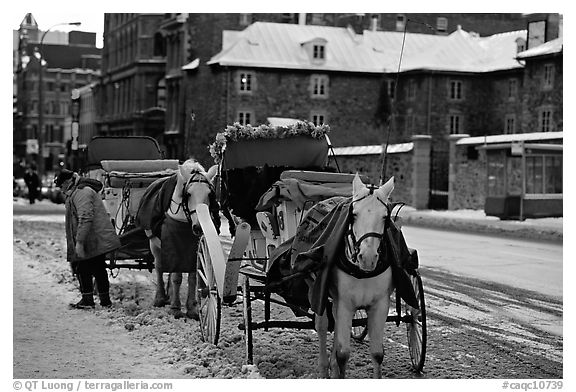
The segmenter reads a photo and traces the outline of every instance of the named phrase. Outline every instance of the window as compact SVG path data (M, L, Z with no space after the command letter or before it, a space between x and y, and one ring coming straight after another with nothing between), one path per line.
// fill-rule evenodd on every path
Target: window
M324 124L325 124L326 117L324 113L317 112L313 112L311 115L311 121L317 126Z
M253 112L249 111L239 111L237 115L237 122L238 122L242 125L246 125L251 124L254 119L254 115Z
M522 52L526 50L526 40L522 38L518 38L516 39L517 53L518 53Z
M526 155L526 194L560 194L563 192L562 177L563 164L561 155L535 155Z
M406 19L405 15L401 14L398 14L396 18L396 31L404 31L406 23Z
M447 32L448 26L448 19L444 17L438 17L436 23L436 28L437 32L443 33Z
M322 44L314 44L313 47L313 59L318 60L324 60L325 56L325 46Z
M462 116L458 114L453 114L449 116L449 130L450 134L457 134L461 133L462 127Z
M157 89L156 106L158 107L165 108L166 106L166 80L167 79L164 78L160 79L156 87ZM126 84L124 81L122 84L123 89L122 87L123 92L126 92L126 89L124 88ZM123 105L124 107L124 103L123 101ZM127 103L126 101L126 105L127 107Z
M329 82L328 76L324 75L312 75L311 80L311 85L312 97L327 97L328 93L328 80Z
M547 109L545 109L540 112L539 118L540 130L542 132L550 132L552 129L552 110Z
M517 93L518 83L517 79L509 79L508 82L508 99L510 100L514 100L516 97Z
M527 33L528 40L528 44L527 48L530 49L543 44L546 40L545 33L546 35L546 21L534 21L528 23L528 35Z
M550 89L553 87L554 81L554 65L552 64L545 64L544 67L543 88L546 89Z
M249 93L253 91L253 87L254 77L253 73L249 72L241 72L239 75L239 91L242 93Z
M314 64L322 64L326 61L327 49L327 41L322 38L315 38L303 44L305 49L310 57L310 61Z
M458 80L453 80L451 81L450 82L449 95L450 99L457 100L461 100L462 98L462 82Z
M252 14L250 13L241 13L240 16L239 22L240 26L248 26L252 21Z
M408 83L408 91L407 96L408 100L414 100L416 96L416 84L415 80L411 79Z
M378 31L380 28L380 15L376 14L375 14L371 16L371 30L374 31Z
M311 24L316 25L323 25L323 14L319 13L312 13L312 17Z
M515 115L507 115L505 118L505 133L508 134L514 134L515 132Z
M387 80L387 89L388 95L390 99L394 99L395 97L395 86L396 88L395 80Z
M416 116L413 114L409 113L406 117L405 129L407 135L411 135L415 133Z

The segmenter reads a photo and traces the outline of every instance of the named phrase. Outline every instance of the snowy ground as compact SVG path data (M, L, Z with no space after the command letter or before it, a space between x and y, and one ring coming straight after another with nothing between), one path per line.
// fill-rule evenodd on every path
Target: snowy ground
M244 368L244 338L237 325L242 322L242 303L223 308L220 342L217 347L202 341L197 323L186 319L176 320L169 316L166 309L151 306L155 285L153 274L147 271L121 270L111 280L111 290L114 306L110 310L81 311L68 309L68 303L78 300L77 284L64 257L65 242L63 222L64 207L45 201L30 206L26 200L16 199L13 208L13 309L14 329L13 378L186 378L316 378L317 337L313 331L285 330L255 331L254 354L257 368ZM561 338L526 335L531 326L522 327L487 316L480 317L487 325L473 335L468 332L468 321L479 317L467 315L465 311L475 308L465 304L466 296L458 300L463 309L450 315L459 319L454 322L446 318L445 308L454 294L444 273L435 282L434 271L426 271L430 292L430 326L429 357L424 378L532 378L538 368L538 378L558 377L558 358L561 354ZM386 335L386 360L385 378L422 378L410 370L405 328L388 325ZM445 212L425 211L414 212L408 209L404 220L429 218L438 223L450 213L462 221L479 221L495 224L503 223L474 211ZM349 377L368 378L371 368L367 342L353 343ZM288 309L281 309L274 314L277 319L284 320L294 317ZM562 218L550 220L550 225L562 235ZM553 353L554 361L539 357L539 351ZM499 330L502 338L486 337L482 334ZM254 315L261 318L262 306L255 303ZM548 306L556 313L563 305L553 302ZM498 358L503 366L492 366L490 358ZM460 277L450 277L458 287L463 285ZM478 284L467 283L463 286L474 290ZM515 354L519 349L531 354ZM522 341L514 344L511 336ZM522 227L531 222L517 222ZM524 297L523 292L510 297ZM463 353L475 352L474 357ZM538 303L550 300L539 298ZM469 293L470 298L481 298ZM514 332L521 327L522 333Z

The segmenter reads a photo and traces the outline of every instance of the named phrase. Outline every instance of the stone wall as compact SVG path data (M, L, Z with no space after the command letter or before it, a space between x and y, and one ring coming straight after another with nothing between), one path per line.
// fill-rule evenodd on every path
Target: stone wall
M466 209L484 209L484 205L486 196L486 150L477 150L475 146L456 146L451 143L450 183L449 200L449 210Z
M412 151L409 152L389 154L387 160L385 176L385 181L394 176L395 187L391 197L392 201L402 201L412 206L412 174L413 166L412 162L413 156ZM357 172L370 178L372 184L379 184L382 168L382 157L379 155L356 155L354 156L338 156L336 159L341 172L348 173L355 173ZM334 160L331 156L330 161L331 166L335 168Z

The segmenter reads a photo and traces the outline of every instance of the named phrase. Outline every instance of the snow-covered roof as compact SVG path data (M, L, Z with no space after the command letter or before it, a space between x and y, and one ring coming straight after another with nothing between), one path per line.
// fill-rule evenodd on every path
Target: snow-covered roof
M527 35L525 30L499 34L483 38L459 29L447 36L407 33L405 37L403 32L371 31L366 30L361 35L348 28L338 27L260 22L249 25L245 30L231 34L224 34L225 40L222 51L209 60L207 64L219 64L225 66L276 68L327 71L363 72L377 73L386 72L397 72L403 41L404 45L401 71L420 70L428 70L462 72L488 72L497 70L518 68L522 66L515 58L517 53L516 39ZM306 43L326 41L325 62L313 62L307 50Z
M426 70L479 73L518 68L523 67L516 59L517 48L516 39L527 35L525 30L504 33L483 37L458 29L433 45L425 48L415 55L408 57L403 62L402 70Z
M461 139L456 142L457 145L472 145L483 144L508 143L522 141L537 141L546 140L563 139L563 131L558 132L540 132L516 134L510 134L496 135L473 137L469 137Z
M522 52L518 54L517 59L524 59L534 57L554 54L563 52L563 38L562 37L546 42L540 45Z
M334 148L334 154L337 156L348 156L371 155L378 155L382 154L383 149L383 145L367 145L363 146L358 146L338 147ZM413 149L413 145L412 141L407 143L393 144L388 145L387 149L387 153L391 154L398 153L408 152Z

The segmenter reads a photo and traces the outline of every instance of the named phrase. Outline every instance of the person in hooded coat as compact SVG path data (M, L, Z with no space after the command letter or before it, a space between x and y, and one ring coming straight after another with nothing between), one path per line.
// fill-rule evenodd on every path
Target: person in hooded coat
M121 244L106 210L99 192L102 188L102 183L96 180L81 177L76 173L64 168L54 181L56 186L60 187L65 195L65 221L67 245L67 259L71 264L72 270L79 280L79 286L82 297L78 303L70 304L71 308L84 309L95 309L93 277L95 279L101 306L106 307L112 306L109 294L109 284L105 262L107 253L119 248Z

